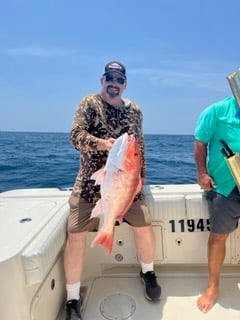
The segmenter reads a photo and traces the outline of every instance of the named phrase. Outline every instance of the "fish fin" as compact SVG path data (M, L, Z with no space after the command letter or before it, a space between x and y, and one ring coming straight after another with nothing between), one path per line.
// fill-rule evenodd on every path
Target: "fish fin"
M105 248L106 252L111 255L113 243L113 238L114 234L113 233L109 233L103 232L98 234L92 242L91 245L91 247L93 247L98 244L102 244Z
M98 216L103 214L102 206L102 202L100 198L96 203L96 204L91 213L90 219L91 218L93 218L98 217Z
M95 180L95 185L101 185L103 181L106 174L106 172L104 168L102 168L96 171L96 172L92 174L91 179Z

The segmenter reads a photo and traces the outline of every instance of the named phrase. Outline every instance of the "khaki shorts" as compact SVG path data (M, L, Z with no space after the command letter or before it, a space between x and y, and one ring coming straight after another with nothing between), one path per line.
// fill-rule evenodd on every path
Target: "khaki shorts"
M78 232L87 231L97 231L99 224L99 218L94 218L90 219L91 212L95 205L94 203L90 203L85 200L84 199L73 194L72 193L69 199L70 210L68 220L68 232L74 233ZM133 202L133 203L127 212L124 217L124 221L130 225L135 227L139 227L151 225L151 217L147 205L143 199L139 199Z

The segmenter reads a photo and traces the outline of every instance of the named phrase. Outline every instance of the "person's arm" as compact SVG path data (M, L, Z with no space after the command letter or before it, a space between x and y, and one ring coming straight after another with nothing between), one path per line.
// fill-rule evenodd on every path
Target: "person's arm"
M208 191L212 190L215 186L214 180L212 178L209 174L207 168L207 153L208 155L207 143L205 143L199 140L195 140L194 147L194 154L196 165L198 176L198 183L200 187L207 191Z
M109 151L114 143L115 139L111 138L107 139L102 139L95 136L90 133L90 128L93 122L96 115L95 109L89 103L88 98L84 98L79 105L76 111L70 135L70 140L74 147L78 150L86 151L90 150L94 151L95 150Z

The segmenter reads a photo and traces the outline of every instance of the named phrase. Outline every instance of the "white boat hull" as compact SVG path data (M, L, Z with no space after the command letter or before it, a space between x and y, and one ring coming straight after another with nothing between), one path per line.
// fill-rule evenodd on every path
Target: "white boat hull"
M208 211L202 192L197 184L181 185L145 186L146 199L151 212L157 245L156 251L155 266L162 289L162 297L159 303L150 303L144 298L142 285L138 278L139 265L130 228L126 223L116 227L112 255L107 255L101 245L90 249L90 244L96 233L90 233L88 239L89 244L82 290L83 301L82 310L85 320L121 319L141 320L147 317L152 320L209 319L240 319L239 289L238 284L240 256L240 229L232 233L227 242L227 251L221 281L221 295L219 301L209 313L205 315L196 308L196 300L207 284L207 263ZM26 189L0 193L0 217L2 222L0 228L0 297L1 301L0 320L64 320L65 284L63 266L63 249L66 238L66 224L68 212L68 199L70 192L57 189Z

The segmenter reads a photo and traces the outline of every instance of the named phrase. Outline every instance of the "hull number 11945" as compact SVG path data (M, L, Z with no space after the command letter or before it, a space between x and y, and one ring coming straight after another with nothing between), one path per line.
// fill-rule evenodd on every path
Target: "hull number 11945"
M171 232L205 232L210 231L210 224L209 219L204 219L200 218L202 219L190 219L170 220L169 223L169 227L168 231Z

